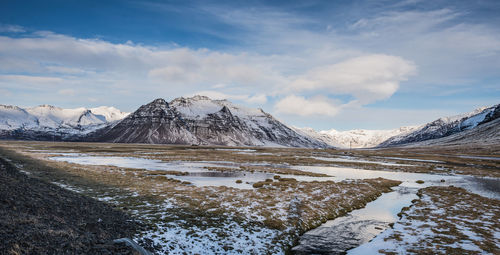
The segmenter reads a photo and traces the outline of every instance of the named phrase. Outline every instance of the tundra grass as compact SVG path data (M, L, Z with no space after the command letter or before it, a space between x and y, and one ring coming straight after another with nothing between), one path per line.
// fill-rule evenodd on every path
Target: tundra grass
M11 160L19 169L31 175L109 203L143 220L150 228L136 237L138 241L149 246L155 246L160 252L168 252L174 250L195 250L201 247L217 253L225 251L259 253L266 251L285 252L291 247L301 233L316 227L326 221L345 214L374 200L384 192L388 192L401 182L382 179L378 179L336 182L300 182L290 178L269 179L256 189L238 189L224 186L216 187L199 187L162 175L157 171L122 168L111 166L81 165L45 160L46 154L34 153L33 150L44 150L82 152L86 153L122 155L131 155L126 151L138 147L142 150L158 148L158 152L173 150L181 152L192 148L186 147L139 146L99 144L29 143L13 143L3 144L0 153ZM181 242L172 243L170 239L184 236ZM229 160L218 153L219 160ZM258 247L253 250L243 250L253 246ZM198 159L202 158L205 153L198 153ZM170 235L175 229L177 236Z

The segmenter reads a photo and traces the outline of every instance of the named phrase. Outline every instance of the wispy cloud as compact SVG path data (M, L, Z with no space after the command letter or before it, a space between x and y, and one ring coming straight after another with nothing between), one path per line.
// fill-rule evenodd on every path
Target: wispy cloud
M6 33L4 32L11 33L22 33L27 31L22 27L22 26L6 24L0 24L0 32Z

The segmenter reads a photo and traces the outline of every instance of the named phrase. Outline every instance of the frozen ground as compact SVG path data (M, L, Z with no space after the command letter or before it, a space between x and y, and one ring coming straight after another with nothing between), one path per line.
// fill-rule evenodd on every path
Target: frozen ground
M428 187L419 192L420 200L416 201L412 206L401 214L401 219L394 224L393 228L383 233L370 242L350 251L349 254L369 254L377 251L386 254L411 254L415 253L430 254L500 254L500 200L490 199L466 192L464 189L453 187Z

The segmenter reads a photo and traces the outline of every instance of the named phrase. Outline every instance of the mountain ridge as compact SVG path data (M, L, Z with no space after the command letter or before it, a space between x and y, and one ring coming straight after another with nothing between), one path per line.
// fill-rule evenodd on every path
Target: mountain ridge
M129 113L122 112L116 108L103 106L95 108L85 108L83 107L67 109L45 104L40 106L22 108L17 106L7 105L0 105L0 137L9 138L44 140L62 139L71 140L97 129L105 126L120 116L125 116Z
M65 109L47 104L25 108L9 105L0 105L0 138L15 139L41 140L82 141L138 143L184 144L239 146L275 146L320 148L329 147L352 148L366 148L403 146L414 143L429 144L424 141L442 138L470 130L500 118L500 105L479 108L467 113L441 118L419 126L410 126L387 130L366 130L360 129L344 131L331 130L317 131L311 128L300 128L286 125L259 108L249 108L237 105L227 100L213 100L205 96L196 95L191 97L178 97L168 102L160 97L140 107L132 113L125 113L113 107L103 106L92 108L81 107L70 109ZM468 140L472 139L474 132L468 132Z
M378 145L378 147L389 147L426 141L445 137L473 129L484 124L499 118L500 116L500 104L489 107L484 107L478 108L470 112L449 117L443 117L423 125L419 128L408 134L396 136L390 138Z
M181 97L168 102L160 98L142 106L114 126L98 130L93 135L93 140L105 142L120 142L178 144L211 145L240 146L274 146L297 147L328 147L324 143L303 135L299 134L261 109L248 108L236 105L226 100L213 100L204 96L195 96L187 98Z

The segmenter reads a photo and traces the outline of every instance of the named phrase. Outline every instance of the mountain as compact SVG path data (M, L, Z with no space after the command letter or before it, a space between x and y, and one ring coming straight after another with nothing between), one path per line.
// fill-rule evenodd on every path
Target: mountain
M411 143L402 145L408 147L436 146L449 146L472 147L481 146L482 148L487 147L493 149L500 144L500 119L498 117L490 121L481 124L474 128L470 129L457 133L444 137Z
M176 144L214 145L243 146L275 146L298 147L328 147L325 143L296 132L261 109L253 109L235 105L226 100L213 100L204 96L196 96L188 98L179 97L167 103L164 99L157 99L148 104L142 106L122 120L105 128L98 130L90 135L90 139L95 141L129 143Z
M343 148L367 148L374 147L394 136L407 134L418 128L416 126L411 126L407 127L402 127L390 130L362 130L362 129L343 131L338 131L334 129L316 132L313 128L294 128L296 131L322 141L331 146Z
M446 137L466 131L475 129L486 123L488 123L500 118L500 104L490 107L477 109L469 113L448 117L441 118L422 126L412 132L395 136L388 139L379 145L379 147L386 147L402 145L421 142ZM471 134L475 132L467 132ZM479 136L480 133L476 134Z
M49 140L56 139L61 140L76 139L83 136L88 133L100 128L127 115L115 108L111 107L85 108L65 109L48 105L41 105L36 107L22 108L16 106L0 105L0 138L34 139L37 140Z
M114 107L103 106L99 106L101 107L93 108L88 109L94 114L102 118L107 122L112 122L123 119L124 118L131 113L125 112L123 112L118 109Z

